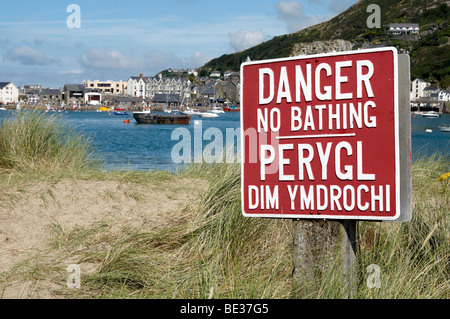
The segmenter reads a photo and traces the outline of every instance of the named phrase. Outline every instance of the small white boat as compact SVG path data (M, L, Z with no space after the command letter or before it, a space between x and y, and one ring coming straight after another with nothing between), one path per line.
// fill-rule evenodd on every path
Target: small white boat
M200 112L196 109L192 109L188 107L187 108L187 109L183 111L181 111L182 114L187 115L197 115L201 113L202 112Z
M423 113L422 115L423 117L434 118L438 118L439 116L440 115L436 112L434 111L430 111L426 113Z
M0 107L0 110L6 110L6 108L2 107Z
M179 110L175 109L176 110L169 109L165 109L164 112L166 113L170 113L168 114L173 113L179 112Z
M439 128L442 132L450 132L450 125L440 125Z
M212 113L220 114L221 113L225 113L225 111L221 108L217 107L210 111Z
M215 113L209 112L200 112L196 115L199 117L208 118L215 118L219 117L219 115Z

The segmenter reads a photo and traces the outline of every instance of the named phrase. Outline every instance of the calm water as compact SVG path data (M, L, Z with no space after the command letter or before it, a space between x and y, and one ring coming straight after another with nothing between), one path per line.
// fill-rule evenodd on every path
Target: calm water
M449 158L450 156L450 132L440 132L439 125L445 124L450 125L450 114L441 114L439 118L425 118L420 115L411 114L411 128L412 148L413 160L420 156L435 153L441 154ZM427 132L427 130L431 130L431 132Z
M93 138L94 145L98 153L105 162L106 169L128 168L133 169L175 170L183 165L172 162L171 152L174 146L182 141L190 143L192 158L196 155L194 148L194 143L200 139L204 147L212 141L203 138L203 133L210 128L217 128L223 135L223 141L225 145L226 132L227 128L234 129L241 127L239 113L235 112L220 114L218 118L201 118L193 117L190 125L138 125L132 117L132 112L128 112L129 115L120 116L113 113L101 112L70 112L63 114L66 120L80 129ZM183 136L176 134L172 137L172 133L177 129ZM124 123L125 119L130 119L130 123ZM152 112L156 114L168 114L161 112Z
M172 132L179 127L178 133L190 134L190 138L185 140L193 141L191 151L194 157L194 140L198 140L200 129L203 133L207 130L214 135L213 140L217 135L217 128L222 132L223 145L225 145L227 134L227 128L232 129L239 128L240 122L239 113L235 112L220 114L218 118L194 118L190 125L137 125L132 117L129 124L122 122L130 118L132 113L124 116L120 116L104 112L68 112L63 114L64 120L93 138L93 142L97 153L104 161L107 169L129 168L134 169L175 170L181 165L173 163L171 154L173 147L183 140L177 133L172 141ZM421 155L431 154L437 152L449 157L450 143L450 133L440 131L438 126L444 123L450 124L450 114L443 115L439 118L424 118L420 115L411 114L412 151L414 159ZM212 142L200 135L204 147ZM0 112L0 117L4 116L6 112ZM433 132L425 132L430 128Z

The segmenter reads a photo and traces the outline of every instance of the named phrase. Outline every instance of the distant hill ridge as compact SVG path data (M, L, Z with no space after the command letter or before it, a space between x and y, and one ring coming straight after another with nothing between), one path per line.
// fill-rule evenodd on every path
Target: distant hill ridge
M353 45L353 49L377 46L394 46L403 52L408 52L411 57L411 68L412 78L422 78L427 81L438 85L442 88L450 87L450 49L449 44L450 30L449 25L450 1L436 0L361 0L340 14L330 20L290 34L279 36L243 51L232 54L225 54L208 62L200 70L209 72L216 70L223 72L227 70L239 71L240 65L248 56L253 60L263 60L290 56L295 43L301 43L339 39L350 41ZM418 23L420 27L420 36L387 36L389 23ZM380 6L381 28L368 28L367 19L373 12L367 12L367 7L372 4Z

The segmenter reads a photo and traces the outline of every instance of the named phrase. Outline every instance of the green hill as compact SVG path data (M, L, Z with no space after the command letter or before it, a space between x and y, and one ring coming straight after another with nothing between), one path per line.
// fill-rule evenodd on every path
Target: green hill
M450 53L449 42L450 32L449 21L450 9L444 0L361 0L342 13L328 21L291 34L282 35L243 51L232 54L225 54L208 62L201 69L208 71L217 70L222 72L228 70L238 71L242 62L249 56L253 61L290 56L293 44L324 40L342 39L352 42L354 49L376 46L394 46L403 52L408 52L411 57L411 72L413 78L419 77L445 88L450 87ZM387 36L388 23L419 23L421 36ZM381 27L370 29L367 25L367 19L373 12L367 12L367 7L371 4L376 4L380 7Z

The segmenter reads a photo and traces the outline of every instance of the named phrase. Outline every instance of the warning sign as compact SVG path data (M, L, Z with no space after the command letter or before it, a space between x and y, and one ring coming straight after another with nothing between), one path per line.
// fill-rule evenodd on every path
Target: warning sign
M398 79L397 52L395 48L383 48L243 63L241 67L242 208L244 216L267 217L345 219L392 220L399 218L400 204L398 98Z

